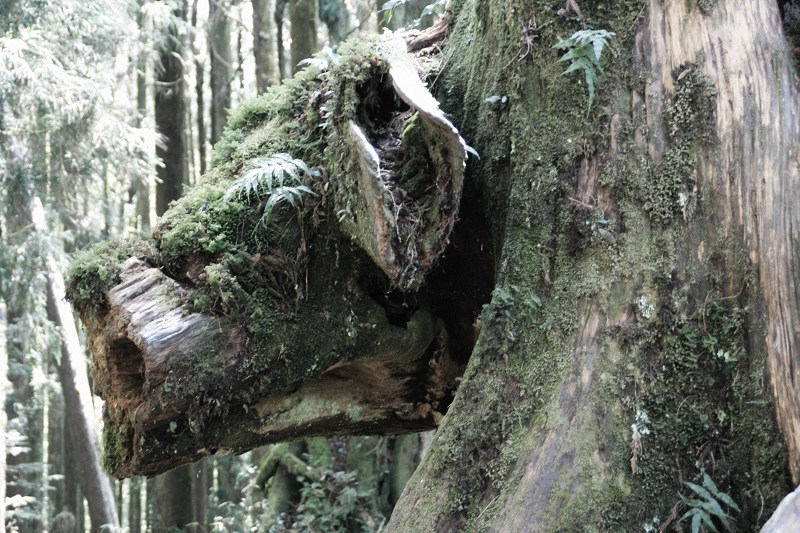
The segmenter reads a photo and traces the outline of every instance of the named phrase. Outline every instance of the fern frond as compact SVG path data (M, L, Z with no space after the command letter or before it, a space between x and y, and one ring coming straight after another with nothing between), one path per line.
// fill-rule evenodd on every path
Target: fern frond
M236 198L242 198L248 203L266 198L261 221L266 227L271 221L274 209L285 202L299 210L306 196L316 196L315 192L303 183L304 178L316 175L302 159L296 159L285 153L278 153L268 157L253 159L250 163L251 168L228 189L222 198L224 203Z
M603 70L601 60L602 52L607 45L609 39L616 34L603 30L582 30L574 33L570 38L559 41L552 47L558 49L569 49L558 61L563 62L569 61L570 65L562 74L566 75L577 70L584 71L589 94L588 105L590 111L595 97L595 90L598 79L598 72L602 74Z

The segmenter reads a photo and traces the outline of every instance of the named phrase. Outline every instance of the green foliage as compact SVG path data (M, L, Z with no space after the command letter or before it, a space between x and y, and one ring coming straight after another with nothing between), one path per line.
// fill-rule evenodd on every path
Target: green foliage
M728 512L723 510L723 503L728 509L738 512L742 511L729 495L719 490L714 482L708 474L704 472L702 486L689 482L683 482L687 487L693 491L696 497L690 499L680 494L681 501L691 508L680 518L679 522L691 519L691 533L698 533L700 530L718 532L714 522L715 517L721 523L726 531L732 531L733 527Z
M248 203L254 199L259 200L266 198L261 219L261 223L266 227L272 220L273 210L280 205L285 203L299 209L306 195L317 196L308 186L303 184L303 178L319 177L319 172L311 170L302 160L293 158L285 153L278 153L268 157L255 159L250 163L253 167L234 183L226 192L223 198L224 203L234 198L244 196Z
M560 41L552 48L569 50L559 59L560 63L569 61L570 65L562 74L566 75L579 70L583 71L589 94L588 109L590 110L594 101L598 76L604 72L601 61L602 52L607 45L609 39L616 34L605 30L581 30L576 32L569 38Z
M70 266L65 277L67 292L71 301L77 308L95 313L101 311L105 305L105 294L109 289L120 281L121 262L131 257L137 257L144 260L152 259L155 255L155 251L149 243L133 237L125 239L104 241L77 254Z
M329 470L320 481L310 481L305 478L299 478L303 484L300 493L301 500L297 508L297 520L293 526L301 531L316 531L322 533L346 531L376 531L377 522L371 514L371 505L374 487L366 488L362 486L353 471L337 471Z

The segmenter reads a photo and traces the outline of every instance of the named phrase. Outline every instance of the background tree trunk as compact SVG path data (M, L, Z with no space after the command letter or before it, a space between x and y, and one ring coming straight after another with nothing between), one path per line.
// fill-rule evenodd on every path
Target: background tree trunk
M155 93L155 121L157 130L165 139L165 146L157 146L156 153L164 164L157 168L157 174L160 181L156 188L156 209L158 217L165 212L170 202L180 197L187 174L186 153L186 131L185 124L186 108L183 73L183 63L182 59L184 44L177 28L173 27L166 48L160 50L160 66L157 70ZM183 21L186 17L186 1L184 0L176 8L175 16Z
M253 47L255 59L255 70L257 90L258 94L265 92L268 87L278 82L279 80L276 51L276 44L281 45L276 39L274 32L273 16L274 0L252 0L253 16Z
M310 57L318 50L317 39L318 0L291 0L289 4L290 18L291 48L291 72L295 73L302 68L301 61Z
M141 503L142 505L141 492L142 482L140 477L136 476L129 480L129 489L130 493L128 498L129 508L128 515L129 513L129 533L142 533L142 523L141 519L142 511Z
M481 317L481 334L459 391L424 463L411 480L389 524L388 531L539 530L670 528L686 510L677 495L694 496L681 481L699 482L703 470L743 508L734 518L743 530L764 522L788 486L783 466L787 460L797 476L797 384L799 247L799 235L797 79L775 2L651 2L610 9L581 3L583 14L566 11L566 18L553 19L531 2L519 9L523 22L510 19L499 2L459 2L449 40L450 65L439 82L446 105L482 158L471 174L493 177L479 185L467 178L489 214L500 257L494 298ZM596 129L583 130L586 111L567 111L575 97L585 98L585 88L559 72L567 67L549 47L590 18L594 27L616 32L617 55L599 90L607 96L587 115ZM508 107L488 103L491 95L508 94ZM771 419L775 408L787 443L786 449ZM503 296L511 296L513 311L507 312ZM765 407L749 403L757 396Z
M211 67L211 124L210 141L213 146L220 139L227 120L227 114L231 104L231 82L233 78L233 61L231 49L231 23L226 11L228 7L220 0L210 0L209 5L208 36L208 45Z
M156 128L165 138L165 148L157 148L157 155L163 160L163 165L158 168L158 175L161 181L157 186L156 215L161 216L166 211L170 202L180 198L187 175L186 154L186 130L185 126L186 106L184 87L182 54L184 46L177 29L173 27L169 47L161 51L160 57L162 69L157 77L155 105ZM158 527L165 531L172 527L183 527L192 521L191 489L192 483L190 467L186 466L171 471L158 478L155 485L158 496L152 503L157 506ZM187 2L184 0L177 5L176 17L182 20L186 19Z
M107 527L118 528L119 524L114 501L114 496L110 481L101 468L96 428L94 422L95 418L84 355L79 340L72 311L64 296L64 282L54 257L48 254L45 258L48 281L48 313L51 320L61 329L62 341L62 356L60 364L60 375L64 395L66 424L73 428L73 446L82 452L77 456L82 471L81 484L88 503L92 525L92 531L101 531ZM34 198L31 207L32 218L35 229L46 236L47 232L44 210L38 198Z

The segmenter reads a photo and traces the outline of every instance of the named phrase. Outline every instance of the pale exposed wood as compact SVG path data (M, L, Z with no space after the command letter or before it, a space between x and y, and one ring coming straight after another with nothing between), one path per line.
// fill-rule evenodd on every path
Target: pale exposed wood
M800 530L800 487L783 499L778 507L767 522L764 525L760 531L762 533L781 533Z
M6 305L4 301L0 298L0 406L4 405L9 389L7 377L8 369L7 333L7 316ZM6 444L4 436L6 433L7 416L4 408L0 408L0 433L3 437L0 437L0 530L5 531L5 509L6 479L5 475L6 469Z
M105 526L115 529L119 528L113 492L110 482L100 466L94 408L85 359L76 328L72 310L65 298L64 281L52 252L46 254L45 263L48 285L48 317L60 328L62 356L60 366L60 374L63 391L67 421L72 427L73 443L78 445L78 456L82 469L81 486L88 502L93 528L99 529ZM47 227L43 207L37 196L31 201L31 217L36 231L47 233Z
M429 145L429 153L436 165L435 182L430 193L434 199L423 198L396 200L392 191L396 184L386 182L382 175L382 161L360 126L354 122L349 122L347 131L354 156L358 156L357 166L358 172L357 183L361 204L353 207L344 199L340 207L357 209L359 217L344 217L342 225L396 285L405 290L416 290L421 286L427 273L444 251L458 215L467 155L465 143L458 131L440 109L438 103L422 82L412 59L406 52L406 43L398 37L380 44L381 54L389 65L389 76L394 92L420 116ZM406 236L398 213L400 207L399 203L430 204L432 213L422 215L411 236ZM367 220L368 231L363 230L363 219Z
M697 9L689 12L687 2L651 0L649 7L649 19L638 39L641 55L654 77L644 93L649 119L653 123L663 104L663 96L672 90L674 71L686 63L696 63L713 82L716 89L716 143L701 155L697 186L719 218L719 225L727 234L744 238L757 271L768 319L763 341L768 350L770 375L775 394L778 419L788 446L791 471L795 482L800 482L800 309L800 120L798 82L791 51L784 38L777 3L764 1L718 2L707 16ZM662 156L654 145L650 151L656 162Z

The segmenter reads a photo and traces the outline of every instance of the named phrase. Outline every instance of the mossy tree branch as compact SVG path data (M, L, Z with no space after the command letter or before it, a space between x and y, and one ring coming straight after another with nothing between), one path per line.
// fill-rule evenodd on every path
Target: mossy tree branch
M105 401L105 466L114 476L152 475L211 453L241 452L261 444L314 435L353 434L394 434L434 428L445 412L464 364L451 358L446 325L432 314L422 298L404 296L404 291L420 289L448 241L458 213L466 155L464 142L424 87L401 41L381 40L317 59L291 82L263 96L233 120L204 184L173 205L154 232L152 241L108 244L76 261L71 274L70 295L88 327L97 390ZM278 203L271 214L262 214L265 202L245 195L227 198L224 194L255 160L281 152L303 159L313 170L304 177L304 202ZM421 161L412 172L399 166L407 160Z

